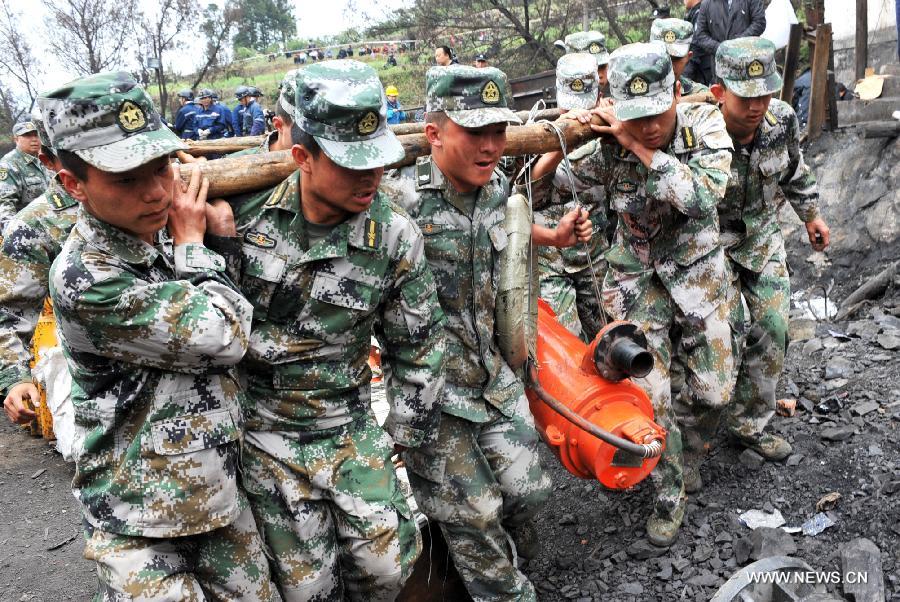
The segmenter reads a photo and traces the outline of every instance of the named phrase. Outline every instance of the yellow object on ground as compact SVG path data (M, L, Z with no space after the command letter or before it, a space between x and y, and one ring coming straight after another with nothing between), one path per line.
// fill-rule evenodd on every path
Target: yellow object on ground
M56 336L55 321L51 302L48 297L45 301L44 308L36 326L32 341L33 359L31 365L32 369L39 360L42 352L58 345L58 341ZM41 398L35 405L36 418L30 425L32 435L40 435L45 439L51 440L55 439L52 415L46 401L46 394L40 383L36 383Z

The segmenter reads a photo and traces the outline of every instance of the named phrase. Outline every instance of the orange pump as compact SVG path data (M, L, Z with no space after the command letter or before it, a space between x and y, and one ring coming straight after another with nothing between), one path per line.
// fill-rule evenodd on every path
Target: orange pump
M581 478L595 478L610 489L626 489L636 485L649 475L657 463L665 442L665 430L654 422L652 405L644 390L625 378L627 371L636 376L645 375L652 367L652 357L639 345L644 336L630 323L614 322L603 328L589 347L560 324L549 306L541 299L538 304L537 343L537 366L530 369L531 382L526 392L538 431L569 472ZM629 369L623 373L614 366L622 366L622 355ZM603 440L588 431L605 431ZM549 403L565 406L554 409ZM567 419L561 412L570 414Z

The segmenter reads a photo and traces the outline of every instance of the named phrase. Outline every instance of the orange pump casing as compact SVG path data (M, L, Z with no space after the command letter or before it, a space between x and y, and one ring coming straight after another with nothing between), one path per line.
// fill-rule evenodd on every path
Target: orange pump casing
M541 299L538 304L537 348L538 382L549 394L592 423L621 438L644 444L644 435L655 432L665 437L665 430L654 423L652 405L645 391L628 379L613 383L600 376L593 364L590 348L559 323L549 306ZM537 430L569 472L581 478L595 478L609 489L626 489L634 486L650 475L659 458L644 458L638 466L632 455L630 465L615 465L614 459L617 449L566 420L528 389L527 394Z

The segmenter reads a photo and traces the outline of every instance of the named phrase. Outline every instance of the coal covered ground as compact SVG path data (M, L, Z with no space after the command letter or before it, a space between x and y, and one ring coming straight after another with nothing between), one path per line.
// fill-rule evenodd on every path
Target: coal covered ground
M792 417L774 416L770 427L791 443L795 451L786 461L757 463L741 457L742 451L721 429L716 445L701 470L705 488L689 498L687 516L675 544L665 551L646 544L644 526L652 507L653 491L649 480L626 492L606 491L599 483L572 477L546 448L542 452L554 485L550 501L537 518L543 549L539 556L524 565L524 571L536 585L541 600L709 600L734 572L754 560L746 557L752 531L740 523L738 515L747 510L781 511L787 526L799 526L817 513L816 502L833 491L842 496L828 515L836 524L815 537L800 533L770 542L762 557L782 553L803 559L816 571L841 571L840 550L858 538L868 538L880 549L886 600L900 600L900 441L900 282L897 278L884 297L874 301L851 319L837 324L794 321L805 326L811 338L792 340L777 397L797 399L797 413ZM853 290L849 284L866 278L840 273L843 284L832 292L839 299ZM825 586L836 599L848 599L839 583Z

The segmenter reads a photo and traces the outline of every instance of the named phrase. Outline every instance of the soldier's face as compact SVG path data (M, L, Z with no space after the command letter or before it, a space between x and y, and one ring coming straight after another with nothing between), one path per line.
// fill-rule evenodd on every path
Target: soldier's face
M677 98L675 98L670 108L661 114L625 121L621 123L628 133L647 149L655 150L665 148L673 138L675 130L677 117L676 110Z
M380 184L384 171L383 167L366 170L355 170L343 167L334 162L320 149L317 155L310 153L302 145L293 145L292 154L301 171L301 200L305 217L317 224L336 224L345 220L348 216L362 212L369 208Z
M437 48L434 55L435 61L439 66L446 66L450 64L450 58L441 48Z
M129 171L120 173L105 172L89 165L86 180L81 180L65 168L59 173L62 183L71 196L80 202L88 212L97 218L125 232L152 243L154 235L167 224L169 208L171 204L174 179L168 156L162 157Z
M506 143L507 123L493 124L477 128L463 128L448 118L439 123L427 123L426 128L426 135L432 147L432 156L441 171L459 192L470 192L488 183L503 153Z
M32 155L36 157L39 153L40 149L40 141L36 132L30 132L16 137L15 140L17 149L24 153Z
M600 87L605 87L608 83L608 79L607 75L608 65L603 65L598 67L598 82Z
M744 98L718 84L712 86L712 91L719 101L721 111L725 120L728 132L740 142L745 143L746 138L753 136L762 121L769 106L772 96L771 94L758 97Z

